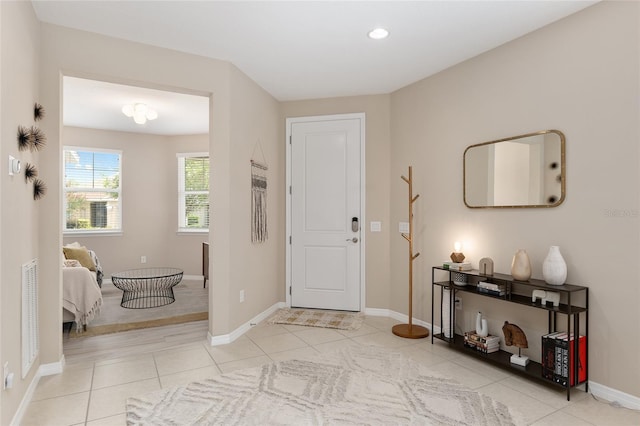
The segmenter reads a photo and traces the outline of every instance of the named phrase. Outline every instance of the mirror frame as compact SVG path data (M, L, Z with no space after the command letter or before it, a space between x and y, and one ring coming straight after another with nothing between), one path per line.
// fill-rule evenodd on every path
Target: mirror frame
M553 129L551 130L546 130L490 141L468 146L463 153L463 199L466 207L475 209L496 208L544 208L557 207L565 200L566 194L566 173L565 150L565 143L566 139L564 134L558 130ZM561 156L560 160L561 194L558 200L554 204L534 205L511 205L489 206L472 206L467 203L466 194L466 155L468 150L472 148L477 147L534 136L548 134L550 133L557 134L560 138Z

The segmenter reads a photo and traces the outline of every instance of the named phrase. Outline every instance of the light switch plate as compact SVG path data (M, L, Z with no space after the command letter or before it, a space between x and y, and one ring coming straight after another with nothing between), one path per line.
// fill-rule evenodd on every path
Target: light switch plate
M409 223L407 222L399 222L399 232L402 233L408 233L409 231Z
M6 363L3 366L3 390L7 388L7 380L9 376L10 372L9 371L8 362L4 362Z
M370 224L370 228L371 232L381 232L381 222L379 221L372 221Z
M12 176L15 174L19 174L21 169L21 164L20 160L13 157L13 156L9 155L9 163L8 161L9 169L9 175Z

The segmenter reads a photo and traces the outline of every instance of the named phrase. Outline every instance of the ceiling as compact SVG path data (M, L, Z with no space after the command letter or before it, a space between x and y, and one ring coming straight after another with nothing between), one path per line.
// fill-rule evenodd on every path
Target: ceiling
M389 93L512 40L591 5L597 1L329 1L194 1L47 1L32 1L38 19L45 22L231 62L280 101L346 96ZM370 40L366 33L378 25L390 30L390 36L384 40Z
M162 135L176 135L205 134L209 132L209 98L205 97L97 81L65 76L63 80L63 122L65 126L71 126L98 129ZM157 112L158 118L141 125L135 123L132 118L125 116L122 111L123 105L144 103Z

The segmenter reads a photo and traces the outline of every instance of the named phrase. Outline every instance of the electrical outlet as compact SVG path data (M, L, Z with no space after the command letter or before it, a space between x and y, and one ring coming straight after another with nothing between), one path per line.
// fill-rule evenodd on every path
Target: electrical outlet
M460 298L456 298L455 301L455 306L456 310L462 310L462 299Z
M409 231L409 223L407 222L399 222L399 232L402 233L408 233Z
M141 264L145 264L147 261L147 260L146 256L142 255L144 256L141 256L140 261Z
M240 297L239 295L240 303L241 303L245 301L245 292L244 290L240 290Z

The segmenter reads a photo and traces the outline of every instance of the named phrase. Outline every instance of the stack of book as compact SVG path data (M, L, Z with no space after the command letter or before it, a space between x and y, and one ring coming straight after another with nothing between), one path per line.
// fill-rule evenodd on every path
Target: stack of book
M505 295L505 285L502 285L493 283L483 282L485 281L477 283L477 288L479 292L497 296L501 296Z
M472 270L472 267L470 262L457 263L455 262L443 262L443 268L448 269L454 271L465 271Z
M576 385L574 374L574 349L575 339L573 333L569 334L565 332L555 332L542 336L542 377L566 387L568 382L572 386ZM578 336L578 383L586 382L586 336Z
M464 346L475 349L478 351L486 354L496 352L499 350L500 344L500 338L497 336L489 335L485 337L479 336L474 329L473 331L465 332L464 335Z

